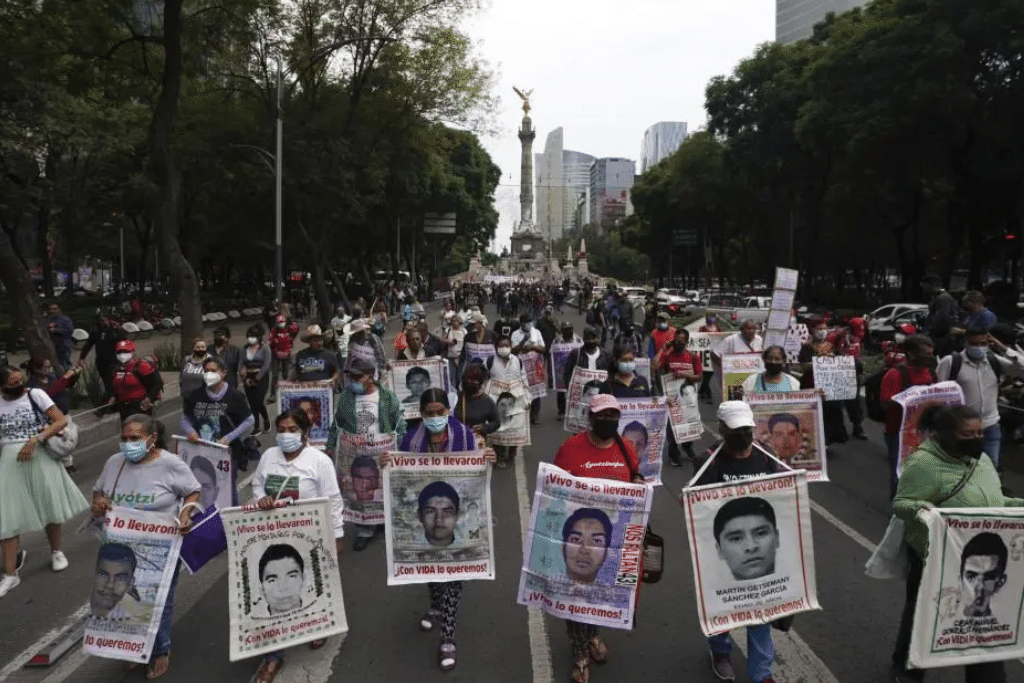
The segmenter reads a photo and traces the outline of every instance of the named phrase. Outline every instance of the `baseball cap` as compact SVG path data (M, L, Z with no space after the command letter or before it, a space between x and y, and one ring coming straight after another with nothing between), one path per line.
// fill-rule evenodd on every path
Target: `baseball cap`
M742 401L725 401L720 404L717 411L717 416L720 421L725 423L731 429L755 426L752 410L747 404Z
M608 394L599 394L590 401L589 410L592 413L598 413L602 411L612 409L621 412L620 404L615 396Z
M322 338L323 334L321 327L315 324L308 327L306 333L303 338L304 341L308 341L309 339L317 337Z
M349 374L354 377L359 377L373 374L376 368L368 361L362 358L354 358L349 365Z
M136 352L136 346L133 341L127 340L122 340L116 344L115 351L120 352Z
M665 312L659 312L657 315L657 319L662 319L667 320L669 319L669 315Z

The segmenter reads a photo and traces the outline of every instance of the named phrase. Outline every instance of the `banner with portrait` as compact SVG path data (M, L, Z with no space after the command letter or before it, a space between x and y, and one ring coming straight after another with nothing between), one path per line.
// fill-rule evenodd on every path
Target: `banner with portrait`
M909 653L910 666L921 668L959 666L1024 657L1024 641L1020 638L1024 624L1024 508L937 508L922 514L928 529L929 547L917 599Z
M464 344L467 365L473 362L478 362L486 365L488 359L496 357L496 349L494 344L486 344L471 342L467 340Z
M330 501L324 498L299 500L283 499L271 510L259 510L254 503L221 511L228 540L228 573L229 657L233 661L278 651L288 647L348 632L348 627L342 591Z
M653 387L650 364L652 363L648 357L641 355L635 357L634 361L635 365L634 372L637 376L644 377L647 381L649 386Z
M661 475L663 459L662 455L666 436L668 417L668 408L664 397L654 397L647 399L619 399L621 411L618 430L623 439L629 441L633 446L639 460L639 472L649 485L662 485Z
M670 374L666 374L661 377L667 400L668 415L676 443L681 444L698 440L704 432L704 425L699 411L697 389L694 385L681 378L675 378Z
M383 524L385 517L383 502L383 485L381 456L397 449L395 434L352 434L339 432L335 458L335 465L340 492L345 502L343 516L345 521L367 525Z
M755 419L754 437L760 444L793 469L806 469L808 481L828 481L826 447L821 397L815 390L792 392L746 394L743 399L751 408Z
M174 435L177 453L185 462L201 485L200 504L204 511L213 508L225 508L233 506L232 493L234 489L231 471L232 467L231 452L229 447L217 443L202 441L191 443L184 436Z
M543 355L535 351L531 351L519 356L521 361L527 378L529 393L533 399L541 398L547 395L547 376L545 372L545 364Z
M575 366L567 392L564 429L575 434L590 430L588 412L590 401L600 393L601 384L607 379L608 373L604 370L591 370Z
M400 360L392 361L389 377L390 388L400 402L405 420L420 419L420 397L428 388L439 388L447 390L448 367L445 360L439 357L433 357L420 360Z
M902 418L899 435L899 454L897 462L897 475L901 474L904 461L914 452L925 439L919 430L918 423L922 412L930 405L961 405L965 402L962 389L956 382L947 381L925 386L913 386L894 396L893 400L902 407Z
M703 632L709 636L736 628L767 623L801 612L820 609L817 596L811 517L806 472L790 471L737 481L683 489L683 501L696 589L698 615Z
M734 333L731 332L691 332L689 337L688 350L694 353L700 354L703 371L710 372L713 367L712 362L712 353L717 353L723 341Z
M591 478L577 478L551 464L542 462L539 467L529 527L527 532L518 596L519 605L539 608L555 617L585 623L622 629L632 629L637 589L642 573L643 542L654 490L648 485Z
M816 356L812 358L814 385L816 389L823 389L825 401L842 401L856 399L858 391L855 358L851 356Z
M490 488L491 468L482 450L448 454L394 453L384 472L386 527L387 585L470 580L492 580L494 576L494 550Z
M728 354L722 357L722 392L723 400L742 400L744 393L742 386L745 380L753 374L764 372L764 365L761 353L743 353L741 354Z
M114 506L103 519L103 540L96 557L83 642L83 650L90 655L145 664L150 658L179 555L182 539L175 516Z
M570 359L570 356L573 350L582 347L582 342L573 342L555 341L550 348L550 369L553 380L553 385L556 391L561 392L568 390L564 378L564 370Z
M278 386L278 414L293 408L302 409L310 419L312 426L309 432L308 441L310 445L319 446L326 444L334 412L334 384L330 380L313 382L291 382L279 381Z
M495 403L500 421L498 430L487 436L488 445L515 446L531 445L531 431L529 418L531 398L521 380L505 382L492 379L487 382L486 392Z

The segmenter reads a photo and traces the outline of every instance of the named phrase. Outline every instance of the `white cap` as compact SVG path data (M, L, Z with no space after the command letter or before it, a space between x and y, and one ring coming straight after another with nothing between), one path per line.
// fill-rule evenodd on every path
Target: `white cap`
M742 401L725 401L720 404L717 411L717 415L718 419L731 429L746 427L754 427L755 425L753 414L749 405Z

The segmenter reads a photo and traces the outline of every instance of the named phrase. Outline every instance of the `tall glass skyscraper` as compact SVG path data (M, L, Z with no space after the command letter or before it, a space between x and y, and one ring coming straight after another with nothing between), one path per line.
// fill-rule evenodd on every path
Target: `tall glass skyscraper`
M776 28L776 42L786 44L809 38L812 34L814 25L823 20L828 13L841 14L857 7L867 4L868 0L776 0L777 5Z
M659 122L647 129L644 134L641 158L641 173L643 173L663 159L675 152L686 138L688 127L686 122Z
M545 238L558 239L573 227L578 197L586 193L590 183L590 166L594 159L592 155L563 149L563 130L560 126L547 135L544 152L535 154L535 193L537 206L536 225Z

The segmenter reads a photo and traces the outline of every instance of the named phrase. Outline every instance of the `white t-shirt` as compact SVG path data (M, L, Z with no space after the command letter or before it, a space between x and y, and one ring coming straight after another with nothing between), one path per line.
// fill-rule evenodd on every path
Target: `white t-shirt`
M45 414L54 403L48 395L41 389L29 389L20 397L12 401L0 396L0 444L25 441L35 436L46 427L49 421ZM32 399L28 398L31 391ZM33 402L38 409L33 408Z
M458 329L449 329L447 336L449 341L453 340L457 342L448 348L448 358L458 358L461 354L466 334L466 329L463 327Z
M378 423L380 394L379 390L369 394L357 395L356 398L355 411L357 428L356 433L363 434L375 435L379 434L379 427Z
M526 377L525 370L519 358L515 355L511 355L507 362L498 356L494 357L490 371L490 377L495 380L501 382L513 382L517 380L521 380L526 384Z
M100 492L111 501L112 505L140 510L176 514L184 498L201 490L201 486L192 471L183 459L162 449L157 458L145 463L128 463L121 453L116 453L108 459L98 480L94 485L94 491Z
M308 445L291 461L287 460L279 447L275 446L264 452L257 467L251 484L254 497L256 501L266 496L298 499L328 498L331 502L335 538L342 538L344 534L343 519L344 504L339 488L333 462L325 453Z
M763 339L760 335L756 335L753 341L749 344L742 338L741 333L736 333L724 339L717 353L718 357L723 357L727 355L749 353L760 353L762 350Z
M597 362L600 356L600 349L596 349L593 353L589 353L582 351L583 355L586 359L585 369L597 370Z
M534 327L530 329L528 343L533 345L544 346L544 342L543 337L539 330ZM526 336L526 332L521 328L512 333L511 337L511 341L513 348L519 346L523 341Z

